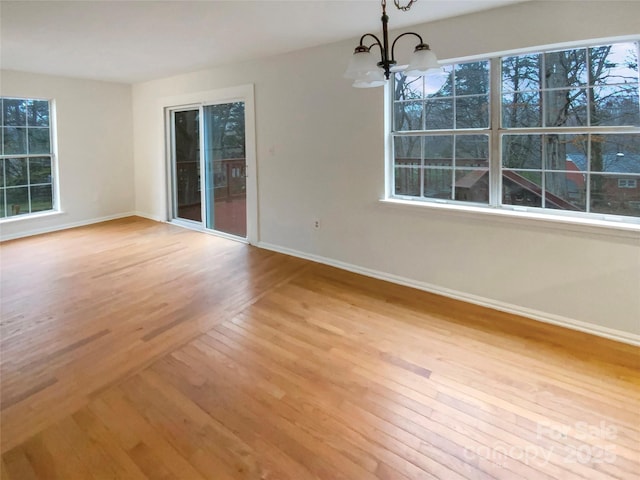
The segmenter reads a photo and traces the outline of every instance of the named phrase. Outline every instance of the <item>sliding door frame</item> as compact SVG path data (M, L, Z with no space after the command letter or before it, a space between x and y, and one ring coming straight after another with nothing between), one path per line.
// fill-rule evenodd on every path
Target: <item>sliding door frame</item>
M166 108L166 114L168 146L168 155L169 159L167 172L168 186L168 198L169 202L168 218L170 222L192 229L201 230L204 225L205 203L202 197L204 184L204 178L202 170L202 159L198 158L200 168L201 222L197 221L178 217L178 206L176 148L175 125L175 113L197 111L199 116L198 127L198 148L201 153L203 150L203 135L202 106L198 104L184 105Z
M258 192L256 148L255 117L254 86L250 84L241 86L162 98L160 102L165 128L164 155L166 168L164 181L166 198L166 221L174 222L174 202L173 195L175 182L172 163L174 143L172 124L172 112L194 109L198 109L202 112L203 106L244 101L245 111L246 192L247 235L245 239L205 228L205 203L203 198L203 214L200 229L196 222L184 222L175 222L179 225L238 240L254 245L259 242L258 206ZM202 153L204 139L203 132L203 119L201 114L199 125L200 131L200 148ZM204 187L204 171L201 171L201 192L205 192Z

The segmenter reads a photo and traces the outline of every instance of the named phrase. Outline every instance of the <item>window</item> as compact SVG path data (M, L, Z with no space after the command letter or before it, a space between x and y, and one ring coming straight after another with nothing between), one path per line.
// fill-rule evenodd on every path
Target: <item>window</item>
M480 179L488 177L489 163L489 61L445 66L448 79L441 89L434 91L427 77L406 77L397 73L394 88L394 194L425 199L460 200L488 204L488 183ZM484 188L468 189L472 179L484 184Z
M640 217L640 191L635 189L640 175L640 118L638 64L638 41L606 45L527 54L449 65L444 69L449 79L437 92L430 88L428 77L411 78L396 73L393 85L393 118L392 125L393 153L389 196L393 198L407 198L429 202L460 203L506 209L553 212L562 211L583 217L602 218L606 215L627 216L632 223Z
M618 182L618 188L631 188L633 189L637 188L637 179L619 179Z
M0 158L0 219L24 215L55 209L54 194L54 160L52 144L51 110L49 100L25 99L0 97L2 148Z

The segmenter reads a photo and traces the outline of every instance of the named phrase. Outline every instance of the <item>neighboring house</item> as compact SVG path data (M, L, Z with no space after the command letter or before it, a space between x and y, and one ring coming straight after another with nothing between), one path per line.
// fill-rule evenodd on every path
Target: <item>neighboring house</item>
M640 215L640 179L637 174L640 170L640 154L605 154L603 159L602 184L599 189L598 199L617 212L635 215ZM567 161L575 164L579 171L584 171L588 168L586 155L570 154Z

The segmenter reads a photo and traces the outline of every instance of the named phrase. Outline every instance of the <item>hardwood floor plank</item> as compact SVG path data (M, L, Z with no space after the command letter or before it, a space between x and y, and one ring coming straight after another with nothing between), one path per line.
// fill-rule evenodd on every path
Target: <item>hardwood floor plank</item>
M56 479L323 480L531 480L640 480L640 349L634 347L426 293L212 236L134 217L1 243L0 308L1 477L9 480Z
M292 388L287 392L287 396L293 399L293 405L301 404L303 405L308 402L323 410L327 408L327 402L318 402L318 399L326 400L329 395L326 388L314 389L317 382L307 382L303 379L291 384ZM347 388L341 389L340 396L335 400L330 401L328 405L329 411L335 409L341 411L344 406L344 401L345 397L354 398L362 405L364 399L367 399L369 394L366 391L373 387L367 384L362 390L354 392L352 388ZM413 443L409 441L409 445L398 443L396 452L407 457L407 448ZM451 465L453 458L446 455L441 455L439 459L443 465ZM271 368L267 363L267 358L252 363L254 369L263 366ZM248 358L246 345L240 350L239 348L237 358ZM215 344L210 332L206 339L207 345L215 345ZM412 447L417 451L421 441L416 437ZM414 463L425 466L425 459L414 458ZM351 419L340 415L339 422L349 423ZM425 467L425 471L437 470L438 466L432 465L428 467ZM379 401L387 406L389 400L381 397ZM261 375L264 377L271 378L277 378L271 373ZM455 478L454 473L450 472L446 475L449 478ZM382 459L386 453L380 452L376 455ZM193 343L198 349L199 340ZM342 423L336 423L333 428L337 428ZM218 350L222 350L220 344L218 344ZM280 364L286 368L286 362ZM355 377L351 376L350 379L356 381ZM397 401L397 396L395 396L393 401ZM374 438L380 435L375 433ZM299 387L305 387L303 391ZM412 476L417 475L413 471ZM388 441L386 447L389 448ZM354 395L349 396L350 393ZM333 383L339 385L339 383Z
M21 402L57 383L58 379L54 377L50 377L40 382L27 390L18 393L11 396L7 398L3 399L1 409L3 410Z
M211 335L211 334L212 333L208 334ZM247 345L243 346L246 347L246 346ZM477 444L476 447L478 446ZM552 449L554 448L553 446ZM450 412L449 411L449 413L450 413ZM536 448L537 448L537 447L536 446Z
M176 478L187 478L197 480L205 479L192 464L179 453L172 444L164 439L158 430L154 428L126 398L124 393L116 387L107 391L98 399L92 402L88 407L119 441L122 447L145 474L149 467L147 463L150 457L145 453L147 448L151 449L152 455L158 465L156 471L163 472L167 471Z
M238 411L234 401L230 400L227 391L223 389L216 389L206 382L206 377L196 374L197 382L193 383L189 378L193 379L194 375L185 374L185 363L177 360L173 354L171 358L164 359L153 366L154 370L158 371L186 396L193 400L215 420L235 432L243 432L242 439L256 451L262 452L266 458L279 458L278 467L284 469L284 473L273 478L301 479L312 478L333 478L322 473L328 468L321 459L315 459L314 454L303 446L291 441L285 433L274 428L269 424L264 422L262 417L257 418L250 414L241 406ZM293 456L310 461L304 464L295 460Z
M146 477L122 448L115 437L101 421L87 408L83 408L70 416L82 433L76 437L83 443L92 445L100 451L101 461L105 461L112 469L115 474L114 478L125 478L133 480L144 480ZM82 446L74 446L75 452L82 451ZM91 470L95 472L95 466L91 463ZM87 458L83 454L82 458Z
M260 391L251 387L250 383L239 382L239 377L218 369L215 375L208 376L204 386L208 392L216 391L219 398L212 400L217 407L221 399L225 403L226 418L215 413L215 418L229 422L231 414L241 416L245 419L247 415L261 419L260 424L253 424L255 428L269 438L294 459L304 463L312 472L323 478L360 478L364 479L375 478L358 459L345 455L347 451L333 445L331 441L323 436L321 428L310 431L298 427L305 421L298 413L279 401L277 411L268 408L275 405L268 400L269 395L262 395ZM230 396L237 399L236 403L243 411L239 411L227 401ZM187 356L181 356L182 360L193 366L193 360ZM331 462L326 462L326 458L331 458ZM200 407L205 408L204 404Z
M2 459L3 470L2 471L2 478L6 480L36 480L39 478L36 472L33 468L22 447L17 447L3 454Z
M91 343L100 338L112 332L108 329L103 329L103 330L88 336L55 351L45 356L40 356L37 360L30 363L28 368L31 370L45 364L49 364L58 357L59 357Z

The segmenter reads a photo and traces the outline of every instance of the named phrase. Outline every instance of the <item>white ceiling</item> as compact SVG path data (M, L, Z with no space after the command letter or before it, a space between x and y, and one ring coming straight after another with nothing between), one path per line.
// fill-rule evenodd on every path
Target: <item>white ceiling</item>
M378 33L380 29L380 0L290 0L222 1L212 0L190 1L128 1L124 0L56 1L1 0L0 63L3 69L132 83L210 67L245 61L360 36L366 32ZM523 1L517 0L420 0L406 13L393 7L393 0L387 0L391 28L403 27Z

